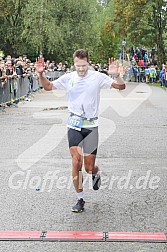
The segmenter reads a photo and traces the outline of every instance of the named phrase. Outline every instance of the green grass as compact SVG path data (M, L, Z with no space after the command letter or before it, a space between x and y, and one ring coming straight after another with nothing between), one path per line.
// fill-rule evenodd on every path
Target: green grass
M152 86L155 86L160 88L166 91L167 91L167 87L162 87L160 84L160 82L155 82L157 83L148 83Z

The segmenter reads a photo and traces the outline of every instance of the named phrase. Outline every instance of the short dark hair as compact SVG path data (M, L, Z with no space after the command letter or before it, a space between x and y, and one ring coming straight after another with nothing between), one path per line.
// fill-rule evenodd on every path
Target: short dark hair
M76 57L80 59L88 58L87 59L88 62L89 60L89 55L87 50L83 49L79 49L75 51L73 55L73 59Z

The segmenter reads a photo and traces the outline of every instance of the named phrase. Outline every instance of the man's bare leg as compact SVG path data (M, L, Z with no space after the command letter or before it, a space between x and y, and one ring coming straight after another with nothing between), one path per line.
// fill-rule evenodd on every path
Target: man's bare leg
M82 181L83 183L82 170L83 159L82 156L79 154L78 149L80 147L75 146L70 148L70 152L72 159L72 172L73 182L75 189L77 193L82 192L83 190Z
M84 206L85 202L83 199L84 198L83 191L83 181L82 170L83 158L81 154L78 153L81 153L81 149L80 147L76 146L72 146L74 147L70 147L70 151L72 158L72 172L73 182L75 189L77 193L78 199L78 201L76 205L72 207L72 211L78 213L83 211L84 210ZM78 147L79 148L79 152L78 149Z
M99 189L101 184L101 180L99 171L99 167L95 165L96 155L92 154L88 155L85 155L84 158L84 163L85 169L87 173L92 174L93 189L96 190L98 190Z

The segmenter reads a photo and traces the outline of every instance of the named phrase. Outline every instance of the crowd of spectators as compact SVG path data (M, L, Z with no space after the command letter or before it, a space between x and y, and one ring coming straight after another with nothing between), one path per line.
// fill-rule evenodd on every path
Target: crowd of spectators
M28 59L26 55L20 56L17 58L13 58L12 56L8 55L9 56L2 58L1 56L0 61L0 84L1 92L3 92L2 88L4 88L6 84L7 86L8 80L10 83L14 83L14 89L11 84L9 88L15 91L13 92L16 92L17 86L17 79L23 79L23 78L27 79L28 86L29 90L29 94L36 91L38 86L40 87L39 81L38 80L38 76L35 69L35 62L33 62L29 59ZM56 65L55 61L51 61L47 60L45 63L45 72L49 79L51 75L51 80L52 80L56 77L48 73L51 72L62 72L62 74L70 70L68 68L68 64L66 61L63 65L61 62L57 64ZM37 81L39 85L36 85ZM58 74L57 77L59 77Z
M5 58L1 58L0 61L0 76L1 80L5 80L9 78L18 77L22 77L34 75L36 74L35 69L35 62L30 62L32 61L28 59L26 55L20 56L17 58L13 58L9 55ZM45 63L45 66L46 72L49 71L64 71L64 72L68 71L68 64L66 61L63 65L61 62L57 64L56 65L55 61L51 61L47 60Z
M127 55L128 59L131 64L131 76L133 76L135 82L139 82L154 83L159 81L160 79L161 86L163 86L167 87L167 65L163 64L160 70L159 67L158 69L156 54L154 49L153 48L151 52L148 52L147 50L140 48L136 48L136 50L133 49L133 46L129 51Z
M17 101L17 97L21 97L18 95L20 94L19 87L25 89L20 92L25 94L25 98L29 100L29 95L35 92L41 88L38 76L35 67L35 63L28 59L26 55L20 56L18 58L14 58L9 55L6 57L0 57L0 108L4 103L4 99L6 102L11 99L7 97L12 97L12 100ZM167 65L163 65L161 69L158 69L156 62L156 58L154 54L148 53L148 51L137 48L134 52L133 47L127 54L126 62L125 66L122 59L117 61L118 63L119 71L123 77L125 76L126 80L131 81L139 82L152 83L160 81L161 86L167 87ZM75 66L70 66L67 61L56 63L55 61L45 60L45 73L47 78L51 81L59 77L63 74L68 73L75 70ZM102 73L108 74L108 64L94 63L90 61L89 67L91 70L98 71ZM8 85L10 89L5 89ZM11 94L10 96L9 91Z
M135 51L132 47L127 54L127 59L130 64L129 70L130 81L141 82L151 83L156 82L159 80L161 81L161 85L167 87L167 66L165 65L162 66L162 69L158 69L155 52L154 51L149 53L148 51L137 47ZM26 55L20 56L18 58L14 58L9 55L4 58L0 58L0 76L1 84L5 84L7 80L11 78L15 78L28 77L30 84L32 81L32 77L37 76L35 69L35 63L28 59ZM54 61L46 60L45 65L45 69L46 73L49 72L60 72L67 73L71 71L75 70L74 66L70 66L66 60L63 64L62 62L57 63ZM94 63L90 62L90 69L101 72L107 74L108 68L108 64Z

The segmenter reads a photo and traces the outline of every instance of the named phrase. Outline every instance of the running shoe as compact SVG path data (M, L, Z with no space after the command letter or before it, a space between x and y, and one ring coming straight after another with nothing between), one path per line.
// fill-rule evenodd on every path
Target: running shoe
M82 198L78 200L76 205L72 207L72 212L79 213L83 211L84 210L84 206L85 202Z
M100 173L96 173L98 174L92 174L92 179L93 189L95 190L99 190L101 183L101 178Z

